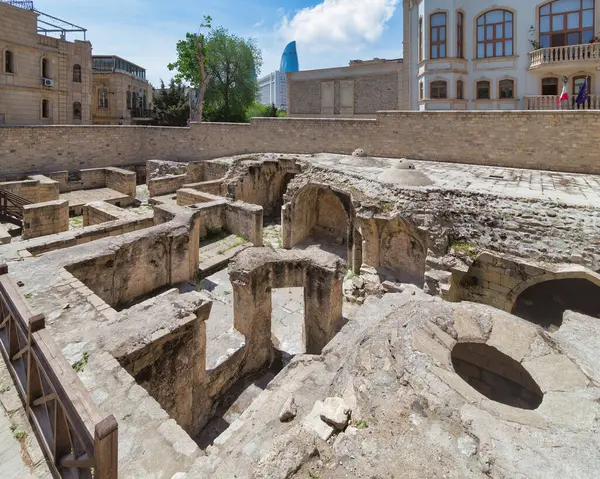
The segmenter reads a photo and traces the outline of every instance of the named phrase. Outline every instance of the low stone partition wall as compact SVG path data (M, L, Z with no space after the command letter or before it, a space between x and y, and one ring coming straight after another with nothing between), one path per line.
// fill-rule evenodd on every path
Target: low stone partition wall
M59 183L43 175L32 175L22 179L12 181L8 180L0 183L0 189L16 195L33 203L37 203L56 200L59 200Z
M241 200L233 203L228 202L225 206L225 228L232 233L237 234L246 238L257 247L263 246L263 208L260 206L242 202Z
M195 212L179 207L178 215L168 222L145 230L133 232L107 243L107 238L95 241L93 245L81 245L70 249L69 257L63 258L66 269L105 302L115 308L120 308L137 299L162 287L194 279L199 263L199 215Z
M21 242L15 244L22 256L37 256L49 252L91 242L111 236L119 236L123 234L144 229L149 228L155 225L152 214L142 216L132 215L127 218L108 222L69 231L55 235L50 238L39 238Z
M46 174L48 177L57 182L61 193L90 189L109 188L129 196L130 200L127 204L129 204L135 199L136 189L136 172L114 167L108 167L106 168L91 168L72 171L58 171Z
M83 226L85 227L122 219L130 218L135 215L135 214L106 202L100 201L86 204L83 208Z
M205 181L196 183L184 184L182 188L196 190L202 192L220 196L224 196L227 192L222 178L217 180Z
M176 176L163 177L151 179L147 181L149 192L150 197L160 196L176 192L180 188L182 187L187 180L187 175L174 175Z
M221 197L187 188L177 190L177 202L179 206L192 206L200 212L200 236L205 237L213 229L225 229L233 234L237 234L246 238L256 246L263 246L263 207L240 201L232 202Z
M111 167L105 169L106 174L105 181L105 186L112 189L128 195L131 203L135 199L136 193L136 173L131 171L126 170L119 168Z
M177 204L180 206L187 206L195 204L212 202L224 199L223 197L213 194L200 191L190 188L185 187L177 190Z
M23 239L34 238L68 231L69 225L69 204L67 200L57 200L53 201L45 202L23 206L23 212L24 216L23 221Z

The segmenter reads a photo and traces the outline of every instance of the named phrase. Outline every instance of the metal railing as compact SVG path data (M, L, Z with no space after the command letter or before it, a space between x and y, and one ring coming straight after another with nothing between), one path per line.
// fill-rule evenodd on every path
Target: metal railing
M118 468L118 425L113 415L103 416L92 401L89 393L46 329L44 315L34 316L18 289L17 283L8 275L8 267L0 264L0 350L26 408L27 413L41 447L47 458L52 474L56 477L68 477L116 479Z
M597 61L600 60L600 44L581 44L577 45L573 45L557 47L543 48L530 52L530 68L535 68L540 66L568 62L576 62L593 60Z
M590 94L588 98L584 103L580 105L575 102L576 98L571 97L569 100L565 100L559 104L558 100L560 96L556 95L548 95L528 96L524 97L524 109L527 110L600 110L600 95L594 94Z
M131 110L131 117L134 118L152 118L153 114L153 110L151 109L138 108L134 108L132 109Z

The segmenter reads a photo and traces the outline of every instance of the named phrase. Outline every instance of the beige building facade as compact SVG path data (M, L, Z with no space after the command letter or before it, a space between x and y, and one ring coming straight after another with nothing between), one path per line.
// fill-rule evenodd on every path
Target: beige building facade
M109 125L146 123L152 119L152 86L146 79L146 70L132 63L117 56L93 56L92 119L93 124L105 124Z
M92 79L91 51L91 42L77 40L72 42L44 35L38 33L38 12L0 3L0 125L79 124L89 124L91 120L91 99L90 95Z
M389 60L375 59L368 61L353 60L347 67L302 71L287 74L288 96L288 115L294 117L354 117L375 118L377 110L402 110L408 108L408 98L404 91L404 64L402 59Z

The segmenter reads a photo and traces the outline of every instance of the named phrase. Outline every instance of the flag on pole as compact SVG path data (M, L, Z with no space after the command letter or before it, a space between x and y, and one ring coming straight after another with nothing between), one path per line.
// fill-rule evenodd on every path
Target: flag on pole
M569 96L568 95L567 82L568 84L568 79L565 75L565 77L563 77L563 89L561 94L558 100L558 105L560 105L561 104L563 100L568 100Z
M587 82L588 78L587 77L584 79L584 83L580 87L578 95L576 99L576 103L579 105L582 105L588 100L589 96L587 90Z

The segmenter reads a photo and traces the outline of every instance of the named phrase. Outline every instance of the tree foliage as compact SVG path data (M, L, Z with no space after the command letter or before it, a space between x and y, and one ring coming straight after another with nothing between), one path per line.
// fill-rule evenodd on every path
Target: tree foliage
M223 28L211 29L205 37L203 52L206 71L203 76L199 60L197 35L188 33L186 39L177 43L178 60L168 67L178 71L176 78L188 82L200 92L203 80L207 82L204 100L203 119L211 121L245 122L247 108L254 103L258 92L256 73L262 65L261 53L253 39L244 39L231 34Z
M277 108L274 104L269 105L265 105L260 103L254 103L247 109L246 116L246 121L250 121L251 118L256 117L286 117L286 112Z
M153 102L155 110L153 115L156 123L161 126L186 126L189 116L189 100L185 87L174 79L171 79L168 88L161 79L160 89L155 90L153 97Z

